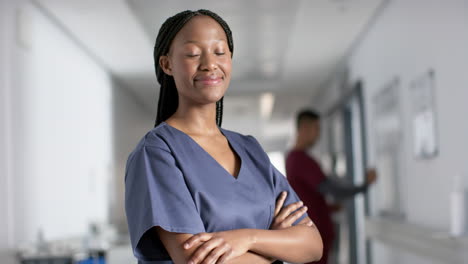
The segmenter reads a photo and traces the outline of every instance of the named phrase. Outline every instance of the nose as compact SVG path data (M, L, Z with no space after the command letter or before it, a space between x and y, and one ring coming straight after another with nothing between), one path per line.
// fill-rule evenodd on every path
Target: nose
M206 55L202 55L200 63L200 69L203 71L212 71L217 69L217 63L216 58L214 54L204 54Z

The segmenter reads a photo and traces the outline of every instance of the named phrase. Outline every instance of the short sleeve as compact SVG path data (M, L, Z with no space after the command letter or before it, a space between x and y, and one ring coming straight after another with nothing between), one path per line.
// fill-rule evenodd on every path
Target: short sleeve
M178 167L175 159L170 151L160 147L152 146L141 146L130 155L127 165L125 179L125 206L131 241L134 254L138 259L146 261L169 260L170 257L156 233L148 231L153 227L158 226L169 232L197 234L196 233L205 232L204 226L181 171Z
M274 183L275 197L277 197L281 194L282 190L287 192L287 197L285 201L284 206L300 201L299 197L290 185L287 180L285 176L280 172L271 164L271 167L273 175ZM297 219L293 225L296 225L301 221L307 216L307 214L303 214L298 220Z

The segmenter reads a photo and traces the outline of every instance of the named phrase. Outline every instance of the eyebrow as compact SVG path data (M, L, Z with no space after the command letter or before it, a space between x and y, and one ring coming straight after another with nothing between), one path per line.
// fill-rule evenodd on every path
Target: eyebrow
M192 40L188 40L184 42L184 44L188 44L191 43L196 44L201 42L193 40ZM227 42L225 39L219 39L214 41L220 42L222 41Z

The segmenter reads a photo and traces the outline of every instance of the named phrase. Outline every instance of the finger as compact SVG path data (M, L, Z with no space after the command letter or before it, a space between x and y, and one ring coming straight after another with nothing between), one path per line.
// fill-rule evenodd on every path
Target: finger
M197 264L202 263L211 251L225 241L221 238L214 238L207 241L197 248L191 257L189 263L193 264Z
M283 219L283 220L293 212L300 208L303 204L303 202L301 201L297 201L299 202L292 203L288 205L283 207L277 217L278 218Z
M303 205L303 203L304 202L300 201L291 204L285 207L283 207L279 214L278 214L276 218L281 221L282 220L284 219Z
M367 178L367 182L369 183L373 183L375 181L376 177L376 175L371 173L369 174L368 174Z
M207 256L202 263L202 264L221 263L219 260L220 257L228 251L230 250L230 246L226 243L224 243L220 245L212 250Z
M219 259L217 263L225 263L232 258L233 252L232 248L230 246L229 248Z
M208 256L206 257L204 262L203 263L203 264L220 263L219 258L225 253L231 249L231 247L225 242L220 245L212 250Z
M288 216L283 222L288 226L291 226L293 223L307 212L307 206L303 206L303 207L299 209L293 213Z
M303 225L311 227L315 225L314 224L313 221L308 221L304 223L298 223L298 225Z
M212 236L211 234L207 233L199 233L194 235L186 241L185 241L184 245L184 249L188 249L192 247L194 245L198 243L208 241Z
M277 216L284 204L284 202L287 196L287 192L286 191L282 191L276 202L275 213L274 215Z
M275 209L275 216L279 213L284 204L284 202L287 196L287 192L285 191L281 192L281 193L277 199Z

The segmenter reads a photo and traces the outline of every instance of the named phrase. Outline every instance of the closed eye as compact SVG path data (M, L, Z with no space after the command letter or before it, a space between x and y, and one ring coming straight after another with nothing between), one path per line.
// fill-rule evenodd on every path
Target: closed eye
M219 56L224 55L226 54L223 52L216 52L215 54Z
M199 54L187 54L186 56L191 58L199 56Z

